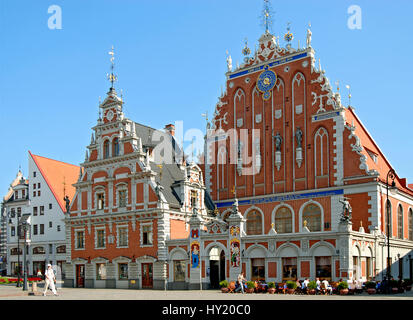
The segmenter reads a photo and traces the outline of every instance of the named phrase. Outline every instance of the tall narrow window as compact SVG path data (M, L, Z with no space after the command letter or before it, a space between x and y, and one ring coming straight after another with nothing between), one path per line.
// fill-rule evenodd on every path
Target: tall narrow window
M304 208L303 213L302 220L304 225L304 221L306 221L307 227L311 232L314 232L321 231L321 211L319 207L317 205L313 204L309 204Z
M247 235L255 235L262 234L262 218L260 213L256 210L251 210L247 215L246 220L246 230Z
M145 245L152 245L153 239L152 226L148 225L144 225L142 228L142 244Z
M106 264L102 263L97 263L96 266L96 280L106 280Z
M19 218L21 215L21 207L18 207L17 210L17 214Z
M104 156L105 159L109 158L109 142L107 139L104 143L103 150L104 148L103 152Z
M104 209L104 193L98 193L97 196L97 209L100 210Z
M191 190L191 207L193 208L195 207L197 203L198 195L196 191L195 190Z
M44 206L40 206L40 215L44 215Z
M386 210L384 214L385 216L385 235L391 237L392 235L392 222L391 224L392 218L392 208L391 203L389 200L385 203L387 203L386 208Z
M113 147L112 152L113 156L118 156L119 154L119 139L117 138L116 137L113 141Z
M408 219L408 229L409 234L408 236L409 240L413 241L413 210L411 209L409 210Z
M38 207L33 207L33 216L37 216L38 214Z
M105 230L101 229L97 229L99 230L96 230L96 247L99 248L104 248L105 246Z
M124 190L120 190L118 191L119 199L119 207L126 207L126 192L128 191Z
M79 231L77 232L76 233L76 248L80 249L84 248L84 233L83 231Z
M286 207L282 207L276 210L274 221L276 233L291 233L292 231L292 214L290 209Z
M401 205L399 205L398 208L398 221L397 219L398 225L398 237L399 239L403 239L404 238L403 231L403 209Z
M128 227L120 227L118 230L118 247L127 247L128 245Z
M44 224L40 224L40 234L44 234Z

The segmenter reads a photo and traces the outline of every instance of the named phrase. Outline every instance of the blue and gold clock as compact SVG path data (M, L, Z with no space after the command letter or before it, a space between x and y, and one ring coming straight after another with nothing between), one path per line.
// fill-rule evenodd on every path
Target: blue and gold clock
M270 70L269 69L268 65L264 67L264 71L259 75L257 82L257 88L262 94L263 92L263 99L265 100L269 100L271 96L271 91L274 87L276 83L277 79L277 77L276 73Z

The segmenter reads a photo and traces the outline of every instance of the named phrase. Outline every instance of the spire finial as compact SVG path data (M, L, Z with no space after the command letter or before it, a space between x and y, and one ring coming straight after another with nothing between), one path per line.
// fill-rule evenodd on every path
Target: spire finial
M348 96L349 102L349 106L351 106L351 94L350 85L346 85L346 87L348 90Z
M272 18L271 7L269 1L271 0L264 0L264 8L262 12L263 13L262 20L262 24L264 25L265 29L265 34L268 34L269 32L270 27L272 24Z
M335 83L337 87L337 92L341 91L340 90L339 84L340 82L338 79Z
M249 39L245 38L245 45L242 51L243 55L245 56L244 58L244 62L247 63L249 59L249 57L248 57L251 52L251 51L248 46L248 40Z
M114 73L114 46L112 46L111 51L107 54L111 55L110 62L111 60L111 73L106 75L108 79L111 83L111 89L114 89L114 82L118 81L117 80L117 76Z
M287 47L289 48L291 45L291 41L292 41L294 37L290 30L291 30L291 26L290 28L291 22L288 22L287 25L287 32L284 37L285 41L287 41Z

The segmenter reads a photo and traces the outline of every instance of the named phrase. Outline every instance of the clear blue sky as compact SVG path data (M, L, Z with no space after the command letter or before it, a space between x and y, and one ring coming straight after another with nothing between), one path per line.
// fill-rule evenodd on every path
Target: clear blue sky
M82 163L86 147L90 141L91 127L96 124L99 96L104 97L110 85L105 77L110 65L108 52L114 44L116 57L117 90L123 89L126 116L138 122L158 128L178 120L184 120L184 129L205 127L205 121L200 114L207 110L211 116L225 78L227 49L232 56L234 65L242 60L241 50L246 36L252 50L263 30L259 17L263 7L263 0L80 0L0 0L0 26L1 38L0 65L0 131L1 135L0 180L1 195L5 194L20 165L27 176L27 151L74 164ZM282 38L289 20L295 37L292 43L297 47L297 39L304 45L307 26L311 20L313 39L312 44L333 86L337 79L341 82L342 101L347 103L345 84L351 84L352 102L358 115L401 177L406 177L413 184L412 102L411 97L413 68L412 63L413 2L409 0L379 1L340 0L272 1L272 8L275 13L272 32ZM362 8L362 30L352 30L347 27L348 7L354 3ZM48 29L48 7L55 4L62 8L62 30Z

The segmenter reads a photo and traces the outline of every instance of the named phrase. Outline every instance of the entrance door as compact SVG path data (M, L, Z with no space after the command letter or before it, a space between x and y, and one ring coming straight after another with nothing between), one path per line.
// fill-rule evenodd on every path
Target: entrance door
M79 288L84 288L84 280L85 266L83 265L76 265L76 287Z
M215 260L210 260L210 284L212 289L218 289L219 287L219 261Z
M143 263L142 266L142 288L152 288L153 286L153 264L151 263Z

